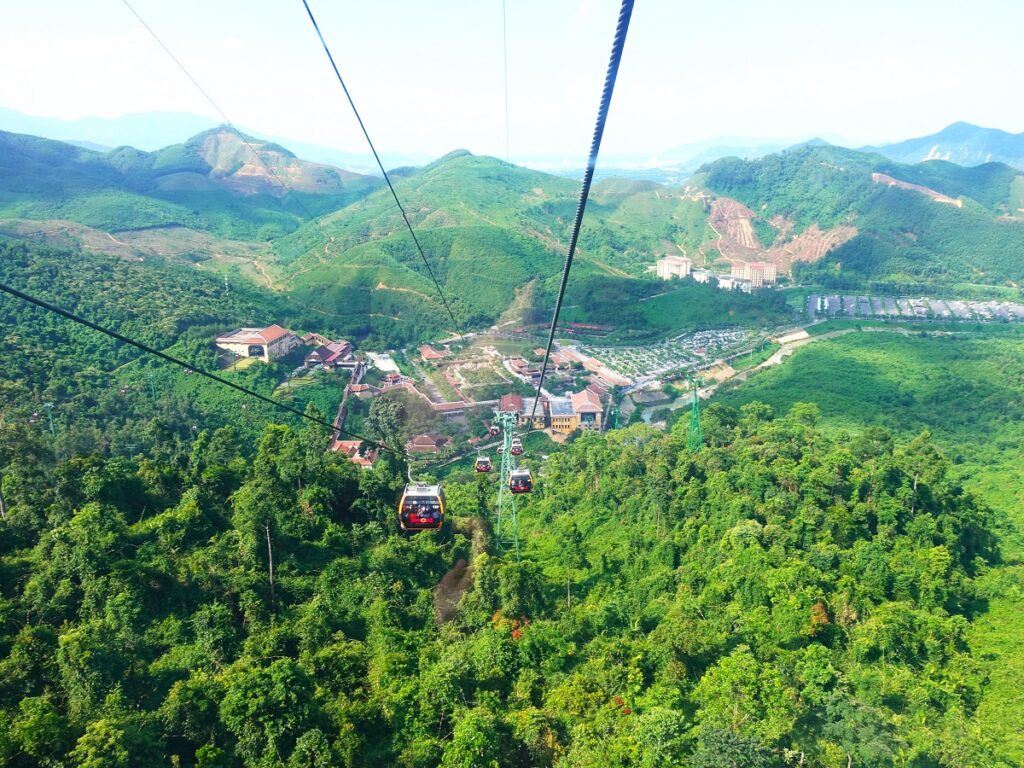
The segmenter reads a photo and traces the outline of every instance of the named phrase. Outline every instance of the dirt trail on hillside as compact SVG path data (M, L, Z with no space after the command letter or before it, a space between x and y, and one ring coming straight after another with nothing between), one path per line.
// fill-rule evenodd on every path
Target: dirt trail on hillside
M469 533L471 541L471 554L469 562L461 558L454 565L441 579L434 589L435 622L440 626L456 617L458 604L464 594L472 588L474 576L472 562L477 556L486 551L488 538L488 526L484 519L476 517L453 522L453 528L460 527L459 533Z

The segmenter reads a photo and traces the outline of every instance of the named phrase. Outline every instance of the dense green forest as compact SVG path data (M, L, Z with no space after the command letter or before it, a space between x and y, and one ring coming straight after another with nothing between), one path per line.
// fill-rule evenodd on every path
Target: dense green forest
M938 333L900 334L891 329L887 332L852 333L812 345L796 352L785 364L763 372L739 386L716 394L719 404L737 408L752 398L764 401L781 413L800 401L813 401L820 407L822 424L830 430L856 435L880 425L906 440L926 428L934 441L953 459L956 476L976 495L1008 515L1010 525L1001 535L1004 564L978 581L978 589L988 602L988 609L971 630L974 655L984 666L987 682L975 722L999 748L1007 764L1024 764L1024 738L1019 725L1024 706L1024 635L1020 620L1024 607L1024 377L1024 343L1017 337Z
M28 424L39 413L34 429L49 431L49 416L42 404L52 402L55 428L54 448L61 457L99 453L173 452L199 428L234 424L250 439L256 439L266 418L286 418L279 410L144 354L140 351L4 294L0 298L0 340L5 365L0 380L5 420ZM106 256L0 241L0 280L173 355L201 369L217 371L218 365L211 341L219 333L241 325L303 324L304 318L291 303L274 294L241 285L225 288L223 281L195 269L173 264L137 263ZM290 360L236 371L224 370L223 375L268 396L296 362ZM300 390L291 405L315 405L321 413L333 414L343 383L325 383Z
M1024 344L1012 335L853 333L813 344L776 368L719 391L704 413L705 449L688 451L685 417L667 434L640 425L555 445L538 433L525 441L538 488L519 502L520 555L498 549L489 532L496 479L443 467L451 519L438 534L400 535L393 514L408 468L387 451L370 472L326 451L326 431L4 295L0 296L3 410L0 414L0 765L14 768L391 766L604 768L1007 767L1024 762L1019 724L1024 678L1019 615L1024 608L1024 418ZM139 261L0 240L0 279L208 370L219 368L210 338L231 327L273 323L395 347L453 330L390 199L368 183L309 168L309 209L259 190L243 196L195 177L239 169L239 148L202 138L156 153L95 153L0 133L0 169L21 174L0 182L0 216L69 217L101 228L184 225L223 237L273 238L272 291L170 258ZM702 183L765 213L793 216L796 229L855 221L860 234L802 275L829 287L1011 281L1023 224L999 219L1021 199L1021 177L996 164L966 170L935 162L911 168L835 148L805 148L755 162L724 160L704 168ZM574 207L575 183L461 152L395 177L460 325L547 322ZM595 187L562 320L611 324L610 341L661 338L693 328L776 325L790 317L782 292L732 293L697 284L666 285L645 274L654 253L709 241L705 204L652 184L611 180ZM333 415L345 378L322 372L282 386L298 358L222 372L224 376L325 419ZM395 446L438 419L421 401L396 397L352 404L353 425ZM869 182L872 169L965 198L962 210ZM296 161L285 149L264 145L280 164ZM757 235L767 241L774 227L757 219Z
M450 530L406 538L395 532L391 508L404 477L388 460L369 473L322 452L322 434L269 425L248 462L231 427L201 434L187 453L165 461L88 457L53 462L44 443L5 425L0 616L0 756L10 766L286 765L603 766L961 765L996 764L986 740L969 722L984 682L967 642L969 621L979 608L974 582L999 558L992 531L997 519L950 478L950 464L923 438L900 446L878 429L853 442L829 437L815 427L816 409L802 405L782 419L755 403L707 418L708 448L696 455L685 450L685 434L662 435L643 427L582 438L547 463L537 494L521 510L522 560L491 552L482 513L490 493L484 481L449 485Z

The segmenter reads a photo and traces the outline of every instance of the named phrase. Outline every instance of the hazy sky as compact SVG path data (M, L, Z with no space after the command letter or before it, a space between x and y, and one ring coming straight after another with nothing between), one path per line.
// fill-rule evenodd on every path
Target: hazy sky
M1024 104L1018 85L1024 66L1024 2L1020 0L701 0L637 0L603 149L609 154L655 153L673 146L723 135L778 138L841 137L855 144L890 141L930 133L957 119L1017 132L1024 131ZM505 137L501 0L309 0L376 144L381 151L439 154L458 148L504 157ZM235 123L263 132L356 152L366 148L299 0L129 0ZM115 116L134 111L183 111L218 116L119 0L6 1L0 30L0 106L51 117ZM583 155L588 147L619 5L617 0L507 0L511 159Z

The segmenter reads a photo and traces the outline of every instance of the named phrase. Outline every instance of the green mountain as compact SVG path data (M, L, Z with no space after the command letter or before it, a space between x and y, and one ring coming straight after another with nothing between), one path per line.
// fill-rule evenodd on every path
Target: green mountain
M126 146L104 153L34 137L0 132L0 219L67 220L106 232L181 227L229 238L265 240L294 230L303 219L339 207L370 192L381 183L377 179L303 161L278 145L245 138L264 160L261 164L238 134L221 127L197 135L185 143L146 153ZM273 174L285 180L294 193L286 193Z
M964 166L974 166L992 162L1004 163L1024 171L1024 133L1014 134L996 129L981 127L964 122L956 122L934 134L876 147L865 147L865 151L877 152L893 160L905 163L914 163L936 159L948 161Z
M725 159L704 167L697 181L713 194L736 200L744 206L736 216L747 216L756 235L772 242L769 254L791 255L807 232L842 231L846 234L823 254L810 248L807 266L794 257L800 279L822 282L833 288L873 286L878 289L910 291L947 289L959 282L1011 287L1024 281L1024 264L1018 255L1024 251L1024 176L1004 164L991 163L968 169L941 160L906 166L875 155L829 146L808 146L753 161Z
M578 195L578 185L573 181L458 151L422 168L400 174L394 183L436 277L455 307L461 324L472 327L497 321L510 306L528 322L547 315L561 270ZM433 285L389 193L379 191L273 243L279 281L297 301L328 318L341 318L347 313L373 315L378 322L451 331ZM619 290L624 299L638 292L642 296L665 290L662 283L643 278L658 256L678 250L677 244L710 238L702 203L654 183L608 180L595 186L582 231L569 302L583 301L595 284Z
M0 384L4 418L24 427L46 402L56 403L52 415L55 427L54 448L60 456L101 452L125 453L129 446L147 446L158 454L190 439L200 425L213 429L232 423L253 440L265 419L289 419L275 408L169 364L5 294L0 294L0 345L5 359ZM0 281L54 303L113 330L174 355L197 368L216 371L219 365L210 340L226 329L279 322L291 328L319 330L318 317L305 317L281 295L240 282L227 287L219 277L174 261L148 260L144 263L105 255L0 240ZM223 371L223 375L269 396L293 366L294 362ZM312 398L324 413L332 413L341 390L337 381L330 386L330 401ZM306 403L317 387L302 389Z
M685 252L696 264L726 271L736 261L769 260L807 280L832 288L861 287L903 291L948 290L961 282L1008 287L1024 281L1019 255L1024 245L1024 177L1006 165L989 163L969 169L941 161L906 166L876 155L814 143L756 160L725 158L707 165L681 189L645 181L606 179L594 186L587 210L567 302L568 318L617 326L620 338L642 338L694 328L692 319L674 324L643 310L694 299L710 309L703 324L718 325L752 315L735 296L693 297L694 287L667 286L650 274L656 258ZM30 137L0 134L0 233L118 255L175 257L285 293L297 312L320 316L325 330L401 344L455 331L389 193L378 180L303 161L278 145L251 139L271 174L236 134L219 128L150 154L126 147L103 153ZM461 328L476 329L498 322L526 325L548 319L579 194L574 181L458 151L422 168L399 168L393 173L397 192ZM668 291L679 295L643 308L639 301ZM274 175L287 179L293 193L284 194Z

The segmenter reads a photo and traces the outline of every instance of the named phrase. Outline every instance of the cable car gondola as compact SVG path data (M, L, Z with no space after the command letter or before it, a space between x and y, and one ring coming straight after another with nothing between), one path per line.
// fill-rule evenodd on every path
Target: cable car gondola
M532 492L533 486L533 479L532 474L529 469L515 469L510 472L508 484L510 491L514 494L528 493Z
M517 456L522 455L524 450L521 442L519 438L514 438L511 443L510 452L512 455Z
M440 484L431 485L423 483L414 483L406 486L398 506L398 519L399 527L404 531L437 530L442 527L445 515L445 498L443 490Z
M492 436L498 436L501 431L500 427L496 424L492 424L489 429L489 434Z
M491 461L489 457L477 457L475 467L476 472L481 473L486 473L491 471L492 467Z

